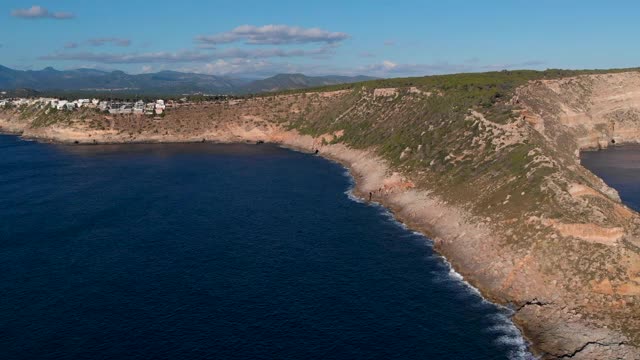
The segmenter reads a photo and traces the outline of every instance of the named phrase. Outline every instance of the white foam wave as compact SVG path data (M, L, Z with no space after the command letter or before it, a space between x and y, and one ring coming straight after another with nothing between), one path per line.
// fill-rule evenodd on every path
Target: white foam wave
M503 335L498 337L495 341L498 344L508 346L512 346L517 348L525 345L525 344L522 338L520 337L505 335Z
M513 313L513 311L503 306L490 302L483 298L479 290L467 282L462 275L454 270L449 262L443 257L439 255L438 256L443 268L446 272L437 270L430 273L433 273L432 282L444 285L449 285L453 287L459 287L461 284L465 291L459 295L463 298L469 296L478 300L474 303L479 307L487 306L499 310L486 316L495 324L484 330L496 335L494 342L498 345L508 348L508 358L514 360L534 360L535 358L528 350L528 345L520 331L509 318Z
M349 184L348 188L344 192L345 195L351 200L357 203L364 203L363 199L362 199L358 197L354 194L355 184L354 178L353 178L350 173L346 168L343 173L343 174L348 180Z
M467 295L477 298L479 306L492 306L497 308L499 312L490 314L491 320L497 324L488 327L486 331L496 333L497 337L494 343L510 348L508 351L508 358L514 360L534 360L535 358L528 350L527 344L519 329L513 323L510 318L512 311L506 307L487 301L481 294L479 290L466 281L460 273L456 272L446 258L434 252L443 268L442 271L432 271L431 282L442 284L450 284L456 287L460 285L465 289ZM432 248L433 242L422 233L409 229L407 225L397 220L389 210L378 203L366 202L362 199L354 195L355 182L349 171L346 168L344 174L349 180L349 187L345 192L349 199L355 202L363 204L364 203L378 208L384 217L401 228L410 232L414 236L406 236L407 238L411 237L420 238ZM432 255L427 258L433 258Z
M485 331L493 333L506 334L510 334L514 335L519 334L519 331L514 327L507 324L497 324L499 325L494 325L486 329Z
M356 196L353 192L353 188L351 188L344 192L350 200L355 202L358 203L364 203L364 201L360 198Z
M503 307L496 305L501 311L497 313L490 314L488 317L496 324L485 329L485 331L496 334L495 344L509 348L509 358L515 360L532 360L536 358L528 351L528 346L520 331L513 323L510 319L512 311Z

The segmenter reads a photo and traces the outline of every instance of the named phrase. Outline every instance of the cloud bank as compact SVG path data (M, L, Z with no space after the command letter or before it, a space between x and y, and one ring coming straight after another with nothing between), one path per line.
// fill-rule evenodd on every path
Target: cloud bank
M11 16L13 17L25 19L55 19L60 20L71 19L75 17L75 14L68 12L52 12L41 6L35 5L27 9L16 9L11 12Z
M127 47L131 45L131 40L122 38L118 38L111 37L107 38L94 38L87 40L88 44L92 46L102 46L108 44L110 44L122 47Z
M87 61L105 64L127 64L150 63L174 63L207 62L222 59L254 59L277 58L308 57L319 57L331 55L333 50L330 46L314 49L282 49L278 48L266 49L245 49L233 48L210 52L194 51L164 52L130 53L107 53L85 52L59 52L40 57L39 60ZM77 47L76 43L71 43L64 47L71 48Z
M318 28L304 28L295 26L281 25L266 25L261 27L250 25L242 25L230 31L213 35L202 35L195 38L198 43L211 45L226 44L237 42L242 42L253 45L267 45L300 44L317 43L334 44L345 40L349 38L348 34L341 32L332 32Z

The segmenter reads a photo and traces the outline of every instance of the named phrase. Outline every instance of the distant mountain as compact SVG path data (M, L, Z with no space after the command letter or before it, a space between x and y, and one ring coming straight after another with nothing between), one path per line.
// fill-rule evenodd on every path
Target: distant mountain
M109 72L91 69L83 69L59 71L50 67L36 71L20 71L0 66L0 89L28 88L43 91L107 91L157 93L186 93L205 92L226 93L233 92L243 82L210 75L164 71L156 73L133 75L118 71Z
M22 71L0 66L0 89L9 90L21 88L27 88L39 91L81 91L102 92L106 91L131 93L178 94L197 93L220 94L238 94L285 90L370 80L374 78L362 76L353 77L339 76L331 76L311 77L300 74L281 74L267 79L250 81L243 78L234 78L192 73L185 73L173 71L163 71L155 73L131 75L121 71L104 71L92 69L81 69L60 71L50 67L40 70L34 70Z
M41 93L32 89L24 88L16 88L18 89L7 90L3 90L0 94L0 99L5 98L20 97L24 98L29 97L37 97L42 95Z
M359 82L376 79L372 77L362 76L356 76L352 77L346 76L318 76L314 77L301 74L280 74L269 78L254 81L246 85L247 92L254 93L267 92L306 88L348 83Z

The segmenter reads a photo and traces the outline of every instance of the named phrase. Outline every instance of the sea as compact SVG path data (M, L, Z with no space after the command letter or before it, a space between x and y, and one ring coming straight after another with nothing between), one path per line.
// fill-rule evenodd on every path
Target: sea
M321 157L264 144L215 144L59 145L25 141L16 136L0 135L0 359L386 359L531 359L526 342L510 320L511 310L486 301L433 250L431 240L401 225L384 207L360 201L351 195L353 180L342 166Z
M640 145L626 145L622 146L615 146L604 150L594 151L586 151L581 153L581 164L604 180L609 186L617 190L623 202L628 206L636 211L640 211Z

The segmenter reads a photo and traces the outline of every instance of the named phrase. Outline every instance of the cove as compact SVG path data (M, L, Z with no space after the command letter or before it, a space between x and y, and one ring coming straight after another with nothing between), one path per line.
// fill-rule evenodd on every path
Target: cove
M628 206L637 211L640 211L640 145L625 145L621 146L616 146L603 150L581 152L581 161L582 165L604 180L610 186L618 191L623 202Z

